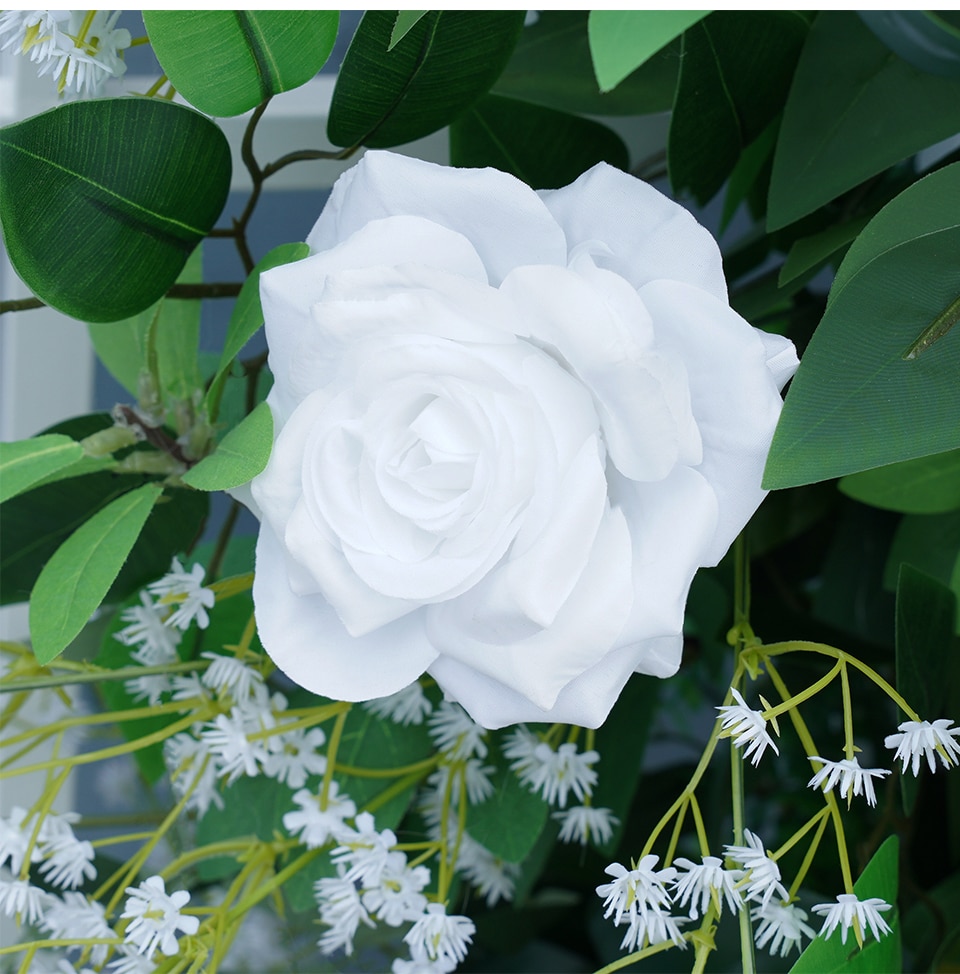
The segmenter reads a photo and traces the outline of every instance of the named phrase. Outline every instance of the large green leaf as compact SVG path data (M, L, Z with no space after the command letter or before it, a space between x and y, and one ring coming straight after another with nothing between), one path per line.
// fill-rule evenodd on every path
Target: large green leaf
M158 10L142 12L152 47L167 77L188 102L207 114L219 117L239 115L253 108L271 96L300 86L312 79L328 59L337 36L339 12L331 10Z
M631 73L687 29L707 15L708 11L672 10L592 10L589 17L588 30L590 50L599 87L604 92L612 90Z
M131 316L150 306L173 284L193 249L211 228L225 204L231 174L230 149L218 126L197 112L162 99L124 98L69 103L0 130L0 219L11 263L28 286L44 301L67 314L86 321L114 321Z
M671 182L676 193L688 188L702 205L714 196L732 171L743 149L760 136L774 117L781 111L808 28L807 20L799 13L788 11L717 11L684 32L680 74L669 134L668 157Z
M227 490L245 484L262 471L268 462L273 444L273 420L270 408L266 403L260 403L243 421L229 432L213 453L203 459L183 475L183 481L194 488L205 491Z
M889 974L898 974L902 969L902 955L899 917L896 906L898 890L898 861L899 841L896 836L891 836L880 846L854 885L854 892L861 901L876 897L892 905L892 909L881 914L892 930L878 941L869 932L865 934L863 950L858 949L852 932L847 934L846 943L841 943L841 933L836 929L829 939L816 938L807 947L790 970L790 974Z
M823 12L816 19L803 50L786 105L770 185L768 227L774 230L793 222L910 155L960 131L960 82L922 72L895 55L851 12Z
M922 71L954 78L960 77L960 30L936 12L930 11L908 10L904 11L858 11L861 20L893 51L910 64Z
M587 30L588 11L540 10L537 22L524 29L509 62L491 92L568 112L578 112L599 115L629 115L668 111L673 103L679 66L680 40L675 41L655 54L610 92L603 93L599 91L591 60Z
M884 208L850 248L838 272L824 318L808 346L793 382L771 447L764 478L767 488L799 485L958 448L960 443L960 328L951 328L917 354L917 340L935 330L960 297L960 265L954 257L960 250L960 163L921 179Z
M822 231L797 239L793 244L779 274L778 283L781 287L813 269L821 267L829 260L848 247L869 222L870 216L863 216L849 220L831 224Z
M608 128L593 120L516 100L488 94L450 126L451 165L463 167L491 167L513 174L535 189L553 189L567 185L601 160L626 171L629 164L628 151L621 138Z
M873 506L905 513L928 514L941 513L960 509L960 449L868 470L842 478L838 486L848 496Z
M328 138L337 146L361 145L383 148L409 142L444 127L477 100L496 80L509 58L523 24L524 12L470 11L431 12L419 20L393 48L389 49L397 12L375 10L366 12L346 54L334 91L328 123Z
M38 661L45 665L58 656L80 631L103 600L137 539L152 508L162 494L162 486L149 484L129 492L110 503L74 532L57 550L40 573L30 598L30 630L34 653Z
M48 476L74 464L83 457L83 450L80 445L69 437L59 434L50 434L16 442L0 443L0 503L20 494Z

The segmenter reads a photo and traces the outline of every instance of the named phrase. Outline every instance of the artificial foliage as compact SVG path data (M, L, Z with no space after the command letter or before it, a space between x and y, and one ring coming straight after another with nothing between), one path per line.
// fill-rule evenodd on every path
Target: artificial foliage
M344 27L335 11L146 11L121 28L113 11L0 11L0 58L29 57L64 99L53 109L0 128L0 226L8 259L34 297L0 300L0 314L29 315L44 304L74 318L127 397L110 412L75 417L0 448L0 603L29 602L29 639L2 643L0 908L15 933L0 948L0 971L36 972L515 971L951 971L960 963L960 153L960 19L954 12L668 11L370 11L359 20L338 66L325 131L305 129L298 149L276 156L258 128L326 64ZM294 166L339 172L351 160L308 239L265 245L254 228L276 174ZM147 91L123 91L125 55L149 44L160 72ZM215 354L200 353L202 306L231 301L231 318ZM208 280L203 254L232 248L245 271L233 281ZM415 140L443 131L453 169L418 160ZM61 809L68 781L103 804L103 814ZM232 153L218 118L244 116L242 143ZM252 189L239 203L226 202L233 169L245 170ZM243 526L246 507L260 520L259 541Z

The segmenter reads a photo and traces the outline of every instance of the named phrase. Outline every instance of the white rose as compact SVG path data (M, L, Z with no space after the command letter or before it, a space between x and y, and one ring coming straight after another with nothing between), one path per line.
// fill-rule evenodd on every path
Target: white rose
M798 365L792 344L754 329L729 308L718 246L685 210L643 182L600 164L564 189L540 193L496 170L455 170L384 152L371 152L341 177L308 240L312 256L263 274L261 289L274 386L269 395L277 435L269 465L251 486L262 516L253 596L262 645L296 683L329 697L355 701L390 695L425 673L488 729L522 721L559 721L595 727L604 720L632 671L667 677L679 667L685 597L697 567L715 565L762 500L761 473L782 404L779 391Z

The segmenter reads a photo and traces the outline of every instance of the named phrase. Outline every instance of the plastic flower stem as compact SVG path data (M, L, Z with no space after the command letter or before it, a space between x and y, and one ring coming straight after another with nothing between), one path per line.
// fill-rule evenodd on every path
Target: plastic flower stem
M251 572L227 577L216 581L208 586L214 593L218 600L226 599L250 590L253 583L254 574ZM250 646L250 640L247 640L246 647Z
M34 951L46 948L60 948L67 949L77 946L94 946L103 944L117 946L123 941L118 938L72 938L68 940L64 939L45 939L0 946L0 956L16 953L29 949Z
M690 974L703 974L710 954L716 947L713 937L709 932L714 924L718 917L718 893L713 889L711 904L704 915L703 921L697 931L691 931L690 940L695 946L695 961Z
M835 794L830 790L823 794L833 820L845 893L853 893L853 881L845 839L842 818ZM803 719L796 709L790 709L789 716L796 732L808 755L819 753ZM768 660L767 665L768 674L778 691L785 700L792 696L772 662Z
M215 910L217 921L214 927L214 948L211 964L212 970L217 970L221 961L233 942L237 925L226 925L226 904L237 898L249 880L249 888L255 888L272 868L274 853L267 847L269 858L265 863L260 855L254 855L243 867L228 889L219 908ZM235 931L233 936L226 936L231 930ZM225 924L228 929L224 930Z
M86 42L86 36L92 25L96 10L89 10L85 15L75 40L78 47L85 50L89 53L95 50L90 43Z
M776 861L780 859L810 831L815 826L823 820L829 817L830 809L826 805L816 813L778 849L770 857Z
M315 711L312 715L303 717L297 720L247 734L247 739L251 741L264 740L274 736L316 726L329 720L332 715L327 707L321 709L325 712Z
M31 946L26 952L18 970L18 974L30 974L30 970L33 965L34 958L38 948L35 946Z
M670 840L664 860L664 865L670 865L673 861L684 821L689 807L689 801L683 803L682 807L678 810Z
M732 816L733 820L734 843L741 846L744 842L745 814L744 804L743 761L739 750L731 746L730 753ZM748 909L744 908L738 911L738 919L740 939L741 967L744 974L754 974L756 969L753 933Z
M618 958L609 964L597 970L594 974L610 974L629 966L638 961L650 957L676 946L673 941L667 940L657 944ZM683 938L689 941L691 935L687 934Z
M24 880L28 878L33 851L36 845L44 821L49 814L52 806L69 773L69 769L65 769L59 774L51 779L48 774L48 779L40 798L31 810L31 814L35 819L23 858L19 879ZM59 739L55 750L59 750Z
M325 851L323 847L308 850L277 873L270 879L259 885L238 904L230 910L227 916L228 922L232 922L249 911L254 906L283 885L293 876L305 868L315 859Z
M0 731L5 730L8 725L13 721L29 697L29 692L25 691L20 691L9 699L0 716ZM4 692L1 688L0 692Z
M816 832L809 846L796 876L789 890L789 899L793 900L803 882L815 855L825 830L829 814L824 814L821 818ZM825 806L824 812L829 812L829 809Z
M141 46L149 43L149 38L146 34L142 36L138 37L131 40L129 47Z
M208 859L239 852L250 853L251 840L249 836L241 839L232 839L208 844L188 851L180 855L160 871L160 875L166 878L181 872L195 863ZM294 848L297 844L293 839L282 843L270 842L269 847L278 853L287 848ZM264 845L258 842L254 845Z
M405 775L410 774L420 774L434 769L438 763L439 756L433 756L415 763L394 768L363 768L337 763L337 770L341 773L356 777L377 778L392 778L399 774Z
M442 849L439 859L439 868L437 898L437 902L444 903L450 886L453 861L449 854L450 849L449 836L449 817L453 779L453 775L447 775L441 807L440 829L441 833L440 838Z
M54 675L14 681L7 683L0 683L0 693L19 691L23 692L42 689L53 689L63 686L124 680L149 675L196 672L206 669L211 663L207 660L196 660L162 664L151 666L131 666L114 669L96 667L91 669L89 664L85 664L83 672L71 672L61 675ZM158 708L143 708L155 713ZM81 722L85 718L76 718ZM113 714L107 716L113 719Z
M763 656L770 657L787 654L793 652L812 652L842 660L860 671L886 693L911 720L921 723L921 718L896 690L867 664L837 648L828 645L804 641L786 641L779 643L771 644L762 648Z
M346 720L352 706L348 703L337 716L333 726L327 748L327 763L324 774L319 799L320 809L326 809L337 756Z
M117 835L91 840L91 846L97 848L130 841L138 841L148 839L155 833L151 829L150 831L140 832L124 833Z
M409 788L415 787L426 775L419 773L408 774L364 804L363 810L373 813L389 801Z
M145 93L144 97L150 98L157 96L160 90L167 81L168 79L166 75L162 74L158 79Z
M833 681L839 673L843 679L846 672L843 660L838 660L837 664L825 675L786 701L764 711L762 715L768 721L772 720L816 695Z
M852 761L855 757L856 749L854 744L853 721L853 715L848 672L845 661L840 661L841 677L845 739L845 758Z
M701 856L709 856L709 843L707 837L703 819L695 793L691 793L689 797L689 805L692 811L699 844L700 844Z

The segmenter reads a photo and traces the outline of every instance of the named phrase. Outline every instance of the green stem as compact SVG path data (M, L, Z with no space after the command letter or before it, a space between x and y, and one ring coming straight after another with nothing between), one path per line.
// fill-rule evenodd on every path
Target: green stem
M150 666L128 666L116 669L98 668L89 671L14 681L9 683L0 681L0 693L19 691L28 691L91 683L110 682L152 675L163 675L201 671L211 664L208 660L161 664ZM155 708L149 708L150 712L144 716L151 716Z

